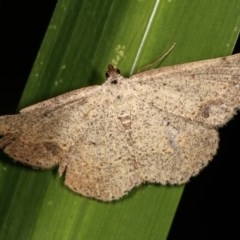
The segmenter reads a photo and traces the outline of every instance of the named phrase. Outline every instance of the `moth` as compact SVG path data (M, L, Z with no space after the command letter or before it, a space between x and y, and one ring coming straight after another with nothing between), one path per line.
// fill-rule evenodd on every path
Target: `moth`
M28 107L21 110L19 114L0 116L0 148L13 159L38 169L47 169L58 166L58 172L60 176L64 175L65 184L72 190L79 194L104 201L116 200L128 193L131 189L144 183L175 184L182 184L188 182L191 177L197 175L212 159L217 151L219 138L217 129L227 123L237 112L240 107L240 54L231 56L166 67L148 71L125 78L110 64L108 68L108 79L102 84L78 89Z

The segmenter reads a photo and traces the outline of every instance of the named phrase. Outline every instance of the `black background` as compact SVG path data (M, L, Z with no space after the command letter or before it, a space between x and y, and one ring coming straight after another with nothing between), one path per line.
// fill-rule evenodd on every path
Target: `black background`
M240 158L240 154L238 150L240 137L240 114L227 124L228 125L220 129L220 147L217 155L207 168L205 168L199 176L194 178L186 185L184 193L179 205L168 239L171 240L185 239L183 240L210 239L224 238L229 239L238 236L239 208L239 197L237 194L239 190L238 181L238 171L237 162ZM1 87L4 83L4 89L0 89L0 115L15 112L18 103L23 89L31 69L56 3L56 0L26 1L14 1L0 0L0 71ZM235 52L240 52L239 43L237 43Z

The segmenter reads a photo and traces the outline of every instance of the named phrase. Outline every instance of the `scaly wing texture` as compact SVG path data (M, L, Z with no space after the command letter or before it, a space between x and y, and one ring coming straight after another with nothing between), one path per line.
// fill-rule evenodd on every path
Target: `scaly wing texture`
M239 73L239 54L235 56L176 66L154 70L139 74L127 79L115 74L104 85L77 90L23 109L20 114L0 117L0 147L9 155L16 160L34 167L47 168L59 165L59 175L65 174L65 184L74 191L83 195L105 201L109 201L120 198L134 187L146 182L166 184L180 184L188 181L190 177L195 175L210 161L217 150L218 144L218 134L215 128L227 122L240 106L239 90L240 86Z
M65 157L66 152L75 142L78 138L77 134L81 131L84 123L80 124L84 114L86 114L83 109L90 110L92 105L90 101L92 99L82 95L83 91L76 90L79 94L78 99L72 100L74 96L70 96L69 100L68 94L57 97L57 99L52 99L36 104L25 109L19 114L16 115L0 116L0 148L4 148L4 152L14 159L37 168L48 168L59 164ZM82 107L87 104L88 108ZM65 96L68 99L64 100Z
M116 90L109 88L107 92L103 92L102 98L106 97L106 101L100 101L84 120L87 124L83 134L84 138L80 139L70 150L68 155L72 157L62 164L66 167L65 183L73 190L86 196L108 201L122 197L134 187L145 182L180 184L188 181L190 177L197 174L208 162L216 152L218 144L218 135L216 130L207 127L200 123L191 122L190 120L167 113L145 102L133 95L133 92L127 86Z
M53 98L34 104L25 108L21 109L20 113L32 112L36 112L40 113L49 112L56 109L72 103L78 101L79 103L80 104L90 97L93 96L99 92L100 86L91 86L71 91Z
M226 123L236 112L236 110L240 108L240 53L232 56L184 64L152 70L132 76L130 79L132 80L132 85L136 95L143 100L165 111L191 120L200 122L214 126L220 126Z
M101 98L96 99L93 109L80 120L86 122L85 127L82 131L82 136L70 149L68 153L69 157L66 161L61 164L59 169L60 175L66 168L65 179L65 184L74 191L83 195L106 201L110 201L121 197L126 194L129 190L141 183L140 177L138 175L137 168L134 154L129 137L128 131L124 127L121 122L126 114L129 113L129 105L132 105L132 98L129 94L128 89L122 89L115 85L103 87L101 93Z

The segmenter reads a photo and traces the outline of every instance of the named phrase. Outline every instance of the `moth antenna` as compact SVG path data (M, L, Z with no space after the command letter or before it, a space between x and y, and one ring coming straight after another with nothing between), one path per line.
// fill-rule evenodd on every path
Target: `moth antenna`
M145 66L144 66L137 70L137 73L142 72L147 69L151 69L153 65L157 64L159 62L163 61L165 57L166 58L168 56L173 49L175 47L176 43L172 43L174 44L168 49L166 53L165 53L159 58L158 58L151 63Z

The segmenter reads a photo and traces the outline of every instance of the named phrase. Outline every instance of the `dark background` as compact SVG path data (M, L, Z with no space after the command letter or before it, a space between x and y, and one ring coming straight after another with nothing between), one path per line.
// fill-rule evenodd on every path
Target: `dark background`
M220 147L218 153L210 164L199 176L194 178L186 185L184 193L180 203L168 238L169 240L188 239L194 240L199 239L216 239L220 237L223 239L229 239L238 236L239 208L239 197L237 194L239 190L238 182L239 171L237 165L240 155L238 150L240 146L239 142L240 138L240 114L227 125L220 129ZM0 115L15 112L18 103L42 40L56 3L56 0L27 1L14 1L0 0L0 71L1 87L4 82L4 89L0 89ZM238 42L234 52L240 52L239 44Z

